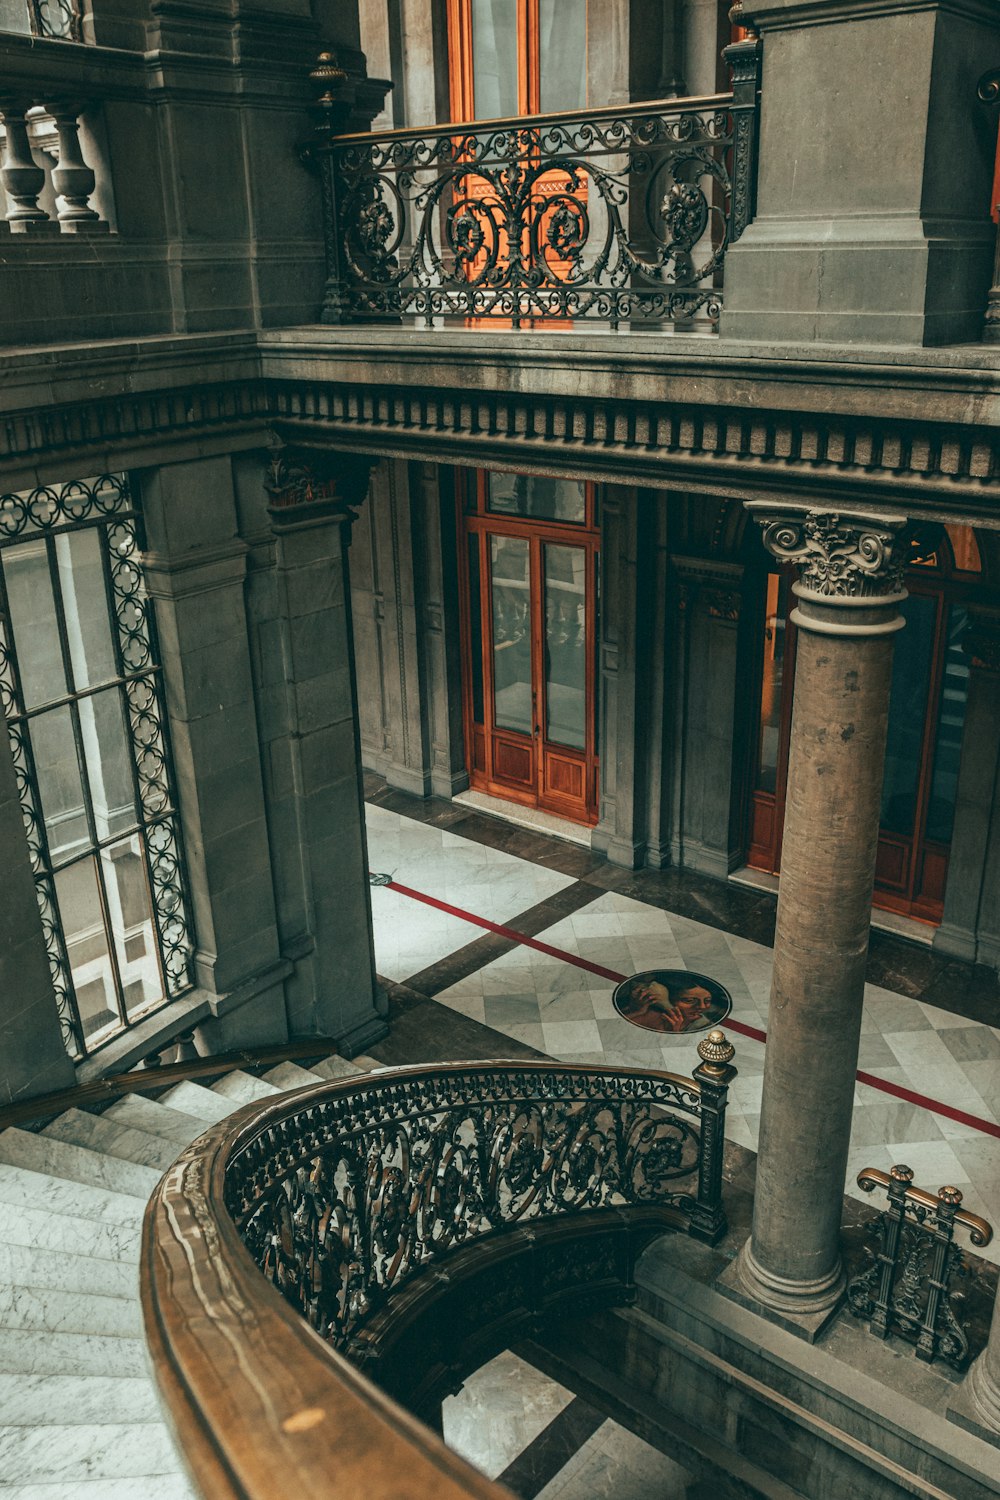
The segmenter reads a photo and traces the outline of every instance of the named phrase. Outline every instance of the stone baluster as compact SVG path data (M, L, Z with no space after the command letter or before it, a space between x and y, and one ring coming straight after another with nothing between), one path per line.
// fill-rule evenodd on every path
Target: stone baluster
M38 204L38 197L45 184L45 171L35 163L31 150L26 115L29 105L24 101L0 99L0 114L5 130L4 158L0 179L10 202L5 221L14 232L58 232L58 226Z
M55 123L58 136L58 160L53 175L53 186L60 201L59 222L62 232L108 232L109 226L90 205L89 200L97 184L94 170L84 161L79 136L80 105L63 101L47 106Z
M895 632L902 627L903 518L778 510L751 503L764 527L764 544L778 560L799 565L794 620L798 627L793 718L752 1235L722 1285L813 1338L839 1302L844 1286L840 1238L869 937Z

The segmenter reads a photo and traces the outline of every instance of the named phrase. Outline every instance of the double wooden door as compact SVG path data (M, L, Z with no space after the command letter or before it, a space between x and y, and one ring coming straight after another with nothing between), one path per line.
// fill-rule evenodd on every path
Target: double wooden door
M590 825L597 821L598 792L597 693L596 655L599 578L599 540L593 486L581 482L498 474L475 475L461 507L463 538L461 577L466 737L471 786Z

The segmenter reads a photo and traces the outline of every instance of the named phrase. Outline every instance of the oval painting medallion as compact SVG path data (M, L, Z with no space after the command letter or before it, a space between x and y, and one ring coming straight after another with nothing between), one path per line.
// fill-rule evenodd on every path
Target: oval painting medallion
M634 1025L653 1031L673 1034L705 1030L717 1025L731 1012L732 998L721 984L707 976L692 971L668 970L645 971L629 977L617 986L613 994L613 1003L619 1014Z

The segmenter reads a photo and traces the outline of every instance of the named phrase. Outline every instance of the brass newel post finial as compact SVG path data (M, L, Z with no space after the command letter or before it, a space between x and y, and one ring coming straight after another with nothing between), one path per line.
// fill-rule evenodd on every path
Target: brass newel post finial
M722 1029L714 1029L698 1044L697 1051L702 1063L702 1068L707 1072L721 1076L725 1073L735 1054L735 1050Z
M316 67L310 72L309 78L322 90L321 103L333 102L332 88L344 83L349 75L338 63L334 52L324 51L318 55Z

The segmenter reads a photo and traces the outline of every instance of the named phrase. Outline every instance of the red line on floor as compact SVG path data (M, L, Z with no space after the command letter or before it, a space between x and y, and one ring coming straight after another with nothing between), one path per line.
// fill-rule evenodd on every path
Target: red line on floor
M385 887L477 926L604 978L616 984L621 982L626 976L521 933L515 929L496 923L395 881L388 881ZM866 1072L858 1071L855 1078L862 1084L994 1137L1000 1138L1000 1125L973 1115ZM724 1022L727 1029L762 1043L766 1043L766 1032L730 1017Z

